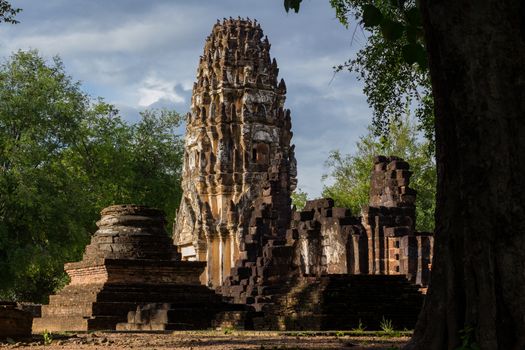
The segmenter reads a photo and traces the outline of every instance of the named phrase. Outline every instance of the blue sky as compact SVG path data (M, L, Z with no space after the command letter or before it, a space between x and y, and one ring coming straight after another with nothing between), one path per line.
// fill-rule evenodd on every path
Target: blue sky
M364 34L358 29L351 46L351 33L338 22L328 0L304 0L299 14L284 12L283 0L29 0L12 0L13 6L24 8L18 17L21 23L14 26L4 24L0 25L0 56L5 57L19 49L37 49L47 57L58 55L63 59L67 72L82 83L83 89L95 97L99 96L116 105L127 120L137 121L139 111L149 107L169 106L181 113L188 112L192 87L199 57L202 53L204 41L218 18L239 16L258 19L272 46L271 54L278 62L281 77L285 79L288 91L286 105L292 112L293 141L296 146L299 186L313 198L319 196L322 190L321 175L326 172L324 164L331 149L339 149L344 153L353 152L358 137L364 134L371 119L371 112L362 91L362 83L349 73L343 72L334 76L332 68L354 55L364 42Z

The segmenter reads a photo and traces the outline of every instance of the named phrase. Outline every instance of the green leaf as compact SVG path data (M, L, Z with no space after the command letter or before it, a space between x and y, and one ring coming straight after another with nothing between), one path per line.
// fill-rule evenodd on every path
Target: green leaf
M408 23L413 26L418 27L422 26L422 20L420 11L417 7L413 7L406 11L405 15Z
M292 8L294 9L295 13L298 13L300 8L300 3L301 5L302 0L292 0Z
M422 69L426 69L428 65L426 52L422 45L415 43L411 43L406 45L402 48L402 54L404 59L406 63L410 64L417 63Z
M300 3L301 5L302 0L284 0L284 5L286 12L289 12L290 9L293 9L295 13L298 13L300 8Z
M405 0L390 0L390 5L395 8L398 9L402 9L404 6Z
M379 25L383 20L383 16L380 10L376 7L372 5L366 5L364 6L363 7L363 22L365 27L373 27Z
M415 63L417 60L417 53L418 47L419 45L411 43L402 47L402 56L406 63L411 64Z
M405 28L401 23L388 19L386 19L382 21L380 25L383 36L387 41L395 41L402 37Z
M417 41L419 34L419 29L413 26L410 26L410 25L406 27L406 31L407 39L409 42L410 43L417 43Z

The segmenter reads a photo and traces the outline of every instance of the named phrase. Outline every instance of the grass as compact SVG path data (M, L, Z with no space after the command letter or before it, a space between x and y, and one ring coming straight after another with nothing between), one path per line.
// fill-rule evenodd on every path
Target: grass
M389 319L385 319L384 315L380 323L380 327L383 332L388 333L394 333L394 331L395 331L391 320Z
M366 327L363 324L360 318L359 320L358 327L352 330L359 332L361 332L365 331Z
M47 329L42 333L43 341L44 345L46 346L51 345L53 338L53 337L51 333L47 331Z
M333 330L321 331L317 330L307 331L264 331L242 330L236 330L228 328L219 330L204 330L182 331L169 332L174 335L189 335L212 336L225 336L223 335L254 337L272 337L279 336L302 337L312 337L327 336L342 337L346 336L357 337L382 337L386 338L409 337L413 334L411 330L395 330L391 332L386 332L383 330L366 330L363 326L360 330L359 327L351 330Z
M305 337L326 336L332 336L341 337L345 336L358 337L385 337L389 338L404 337L408 337L412 335L412 331L408 330L398 331L387 331L382 330L376 331L371 331L354 329L352 330L344 330L322 331L289 331L281 332L282 335L287 336Z

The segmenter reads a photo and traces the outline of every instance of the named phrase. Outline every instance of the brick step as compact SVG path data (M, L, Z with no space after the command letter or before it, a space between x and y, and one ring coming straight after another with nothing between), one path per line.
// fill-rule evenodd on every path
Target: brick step
M47 316L49 317L35 318L33 321L33 333L41 333L46 330L50 332L76 331L97 330L114 330L117 323L125 321L126 317L104 316L99 316L92 318L88 318L77 316Z
M155 310L140 310L140 308L136 311L132 311L127 314L128 323L144 323L148 322L161 323L175 323L188 322L195 323L200 320L207 320L211 321L217 311L217 308L202 306L195 308L184 307Z
M54 302L54 303L47 305L42 305L42 317L63 317L67 316L76 317L88 317L92 315L92 302L85 303L77 302L76 304L70 303L67 304Z
M88 319L88 330L115 330L117 324L126 320L126 315L121 316L95 316L92 318Z
M45 317L39 318L34 318L33 322L32 333L41 333L46 330L50 332L73 331L83 331L87 329L88 323L88 319L83 317L75 316L49 316Z
M144 324L132 323L119 323L115 326L117 331L157 331L180 330L204 330L210 328L212 324L195 324L182 322L180 323L148 323Z
M359 300L360 303L375 302L373 301L381 300L382 303L401 302L406 302L409 300L423 300L422 296L416 294L403 297L396 296L394 292L393 295L384 295L378 294L374 295L355 293L356 292L346 294L342 293L336 296L326 291L323 295L324 299L329 299L331 303L344 303L349 301L349 299L355 300ZM404 295L400 293L399 294Z
M214 291L202 285L191 285L169 284L165 285L155 285L155 291L159 292L160 291L164 292L177 293L202 293L215 294ZM111 284L106 284L103 289L105 291L114 291L119 292L132 291L151 290L153 285L147 284L133 284L129 285Z
M117 325L117 330L182 330L207 329L211 327L215 315L219 312L223 305L214 304L196 305L193 308L188 305L163 303L151 303L139 307L134 311L130 311L127 316L127 322ZM236 305L233 307L240 307Z
M151 289L133 290L124 290L120 291L114 290L103 290L96 294L89 292L84 294L80 293L64 293L60 292L59 294L50 296L50 305L74 305L101 302L180 302L194 302L198 303L215 302L220 300L221 296L211 291L206 290L198 292L186 292L179 290L170 291L168 290L156 290L152 293Z
M150 303L154 302L177 303L211 303L220 301L220 296L215 294L203 293L175 293L151 291L150 292L144 291L123 291L118 293L106 291L101 291L97 296L97 302L127 302Z
M276 295L272 298L273 304L267 304L264 320L254 320L254 325L264 327L277 324L286 325L286 329L293 329L298 330L305 329L318 330L339 329L351 329L357 327L360 319L370 329L378 329L382 318L391 320L396 329L413 328L423 303L423 295L402 276L398 275L328 275L320 277L306 277L284 295ZM254 308L261 310L266 306L257 303Z
M96 294L87 293L85 294L65 294L59 293L61 294L51 295L49 298L49 305L59 304L64 305L75 305L79 303L91 303L96 301Z
M53 316L80 316L84 317L99 316L118 316L127 315L127 313L137 307L138 303L134 302L100 302L79 303L71 304L65 304L55 303L48 305L42 305L42 314L44 317Z

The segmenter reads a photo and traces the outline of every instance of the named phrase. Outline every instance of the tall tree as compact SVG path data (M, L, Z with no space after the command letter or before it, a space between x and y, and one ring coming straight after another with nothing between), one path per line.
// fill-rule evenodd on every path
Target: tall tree
M363 91L373 112L373 123L375 133L386 135L389 131L389 123L401 121L408 104L412 107L419 123L418 127L430 143L430 149L433 150L434 130L433 99L431 92L430 79L427 62L423 47L424 43L423 30L419 13L414 0L401 1L395 0L329 0L340 22L352 31L352 42L363 31L366 41L356 54L345 62L335 67L336 73L346 69L357 74L364 84Z
M466 349L525 349L525 209L525 180L525 66L525 5L519 0L482 0L474 2L465 0L420 0L419 5L422 15L434 100L437 173L438 171L435 245L430 286L415 332L406 349L455 349L462 344ZM396 1L401 7L406 1Z
M409 349L454 349L462 340L476 342L481 349L525 349L525 211L523 205L525 201L525 67L525 6L522 1L514 0L505 1L487 0L472 2L463 0L425 1L421 2L435 104L436 150L438 175L435 248L431 283L419 321Z

